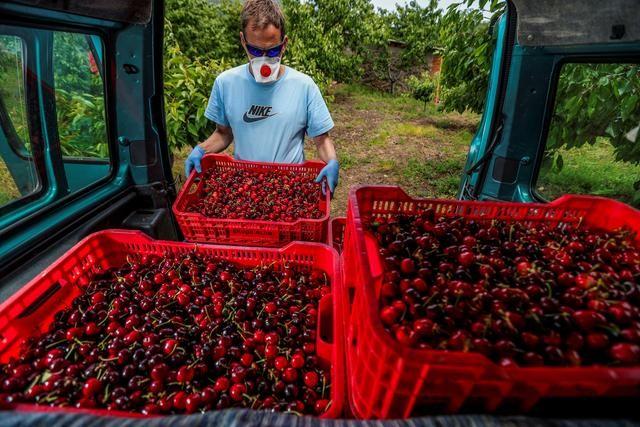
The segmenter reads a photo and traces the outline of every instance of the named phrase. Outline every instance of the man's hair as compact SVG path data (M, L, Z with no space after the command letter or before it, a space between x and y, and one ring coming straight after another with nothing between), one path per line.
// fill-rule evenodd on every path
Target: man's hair
M253 29L261 29L265 28L269 25L273 25L278 29L280 29L282 38L285 36L285 20L284 15L279 5L273 0L246 0L241 14L241 25L244 32L250 22Z

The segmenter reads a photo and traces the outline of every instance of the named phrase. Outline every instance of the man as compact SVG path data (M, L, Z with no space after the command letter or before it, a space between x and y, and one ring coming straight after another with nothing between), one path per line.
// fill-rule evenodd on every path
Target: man
M285 31L284 16L279 6L272 0L246 0L241 17L243 30L240 34L240 41L247 54L250 63L222 72L215 80L206 111L205 116L216 124L216 130L208 139L195 147L185 162L185 171L188 176L194 167L197 173L201 172L201 159L205 153L219 153L235 142L234 157L240 160L287 163L300 163L304 161L304 141L305 133L314 140L319 156L326 164L315 181L320 183L324 177L332 193L338 182L339 166L334 145L329 133L334 124L318 87L309 76L281 64L288 41Z

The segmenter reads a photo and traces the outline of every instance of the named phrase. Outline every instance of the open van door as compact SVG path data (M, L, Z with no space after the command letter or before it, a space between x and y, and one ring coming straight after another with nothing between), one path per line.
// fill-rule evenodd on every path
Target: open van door
M0 1L0 284L0 300L4 299L65 250L90 232L109 227L139 228L158 238L173 239L178 235L169 210L175 194L164 124L162 78L163 1L153 0L100 0L94 1L23 0L19 1Z

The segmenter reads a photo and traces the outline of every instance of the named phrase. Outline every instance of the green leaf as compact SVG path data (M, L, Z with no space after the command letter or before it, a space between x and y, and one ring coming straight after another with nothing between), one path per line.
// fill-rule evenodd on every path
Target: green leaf
M629 96L622 102L621 109L621 115L623 120L629 119L632 115L638 111L637 105L639 97L635 94Z

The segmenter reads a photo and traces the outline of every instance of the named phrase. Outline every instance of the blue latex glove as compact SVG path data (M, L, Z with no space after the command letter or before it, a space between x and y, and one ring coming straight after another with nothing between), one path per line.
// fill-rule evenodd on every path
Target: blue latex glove
M201 165L201 161L206 152L200 146L196 146L192 151L187 158L185 162L185 174L187 178L189 177L194 167L197 173L202 173Z
M326 184L327 183L332 194L333 193L338 183L339 177L339 165L337 160L330 160L325 167L321 170L319 174L315 180L315 182L322 182L322 188L323 194L326 194ZM322 179L326 178L326 183Z

